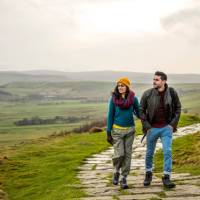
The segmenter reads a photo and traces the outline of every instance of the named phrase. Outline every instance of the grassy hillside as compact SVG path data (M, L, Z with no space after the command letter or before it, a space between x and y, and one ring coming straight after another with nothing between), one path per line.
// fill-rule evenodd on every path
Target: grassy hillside
M78 168L85 158L92 154L103 150L109 146L106 141L106 136L105 131L101 133L91 134L86 133L82 134L72 134L62 137L51 139L45 139L35 140L30 143L26 143L19 146L9 148L2 151L0 149L0 154L6 159L0 159L0 183L1 181L0 188L2 188L8 192L10 200L27 200L31 199L44 200L48 199L51 200L59 199L66 200L74 198L76 199L84 195L83 191L77 186L78 182L76 175ZM194 118L190 116L184 116L181 120L181 125L184 126L196 122L200 122L200 118ZM137 122L136 132L140 132L140 123ZM179 147L183 148L180 143Z
M0 84L4 84L6 83L23 81L34 82L44 81L51 82L75 81L91 81L108 82L112 82L119 78L124 76L129 77L130 80L135 83L150 83L152 79L153 75L153 73L145 73L126 71L105 71L71 72L51 71L45 70L32 70L34 71L8 72L4 72L0 71ZM198 74L168 74L168 79L170 83L200 83L200 75Z
M0 147L6 145L11 145L18 144L27 140L32 139L43 137L50 135L55 132L58 132L62 130L71 130L77 127L90 121L98 120L104 118L106 112L107 104L103 103L97 103L99 104L91 103L82 103L79 101L58 101L54 102L39 103L37 102L17 103L8 103L4 102L0 104L1 115L0 116ZM75 123L67 123L69 124L63 123L59 124L39 125L21 126L17 126L13 123L16 121L25 118L30 118L34 116L38 116L42 118L52 118L57 116L72 117L70 116L79 117L86 117L86 119L79 121Z
M186 94L184 95L180 98L183 106L183 108L187 110L187 112L191 113L200 114L200 93L198 90L197 92L193 92L189 94Z
M173 158L173 171L177 172L186 173L190 173L194 175L200 175L200 147L200 132L199 132L192 135L188 135L181 138L179 138L173 141L173 154L172 152ZM162 172L163 168L163 159L162 152L160 151L156 154L155 159L155 171L157 171Z
M20 97L28 96L30 95L53 96L58 97L63 95L65 98L76 97L94 98L95 97L109 97L110 93L114 88L116 84L115 82L108 82L86 81L75 81L77 82L72 81L55 83L47 82L27 82L18 82L5 84L0 86L0 91L8 92L14 95L18 95ZM192 93L196 92L197 94L200 90L200 83L190 83L186 84L169 84L176 89L181 96ZM132 83L132 89L136 92L137 96L141 96L144 90L148 89L152 87L151 80L149 84L137 83Z
M79 197L84 195L80 188L75 187L79 183L76 177L76 174L78 167L84 159L92 153L97 153L108 146L105 136L105 133L93 134L88 134L77 134L69 135L65 138L39 141L35 144L23 145L16 150L12 149L7 152L8 158L1 161L0 168L0 187L7 191L10 200L28 200L32 199L43 200L52 200L59 199L66 200Z
M16 83L11 83L0 86L0 146L7 145L15 145L30 139L34 139L51 135L52 133L64 130L71 130L91 121L103 119L106 115L107 109L107 105L111 90L115 87L115 83L107 82L66 82L54 83L40 82L36 83L30 82L20 82ZM174 86L179 93L184 111L182 112L200 114L200 97L199 99L200 84L179 84ZM17 126L13 123L24 118L31 118L36 116L42 119L53 118L57 116L70 117L82 117L87 119L80 120L74 123L65 123L44 125L24 126ZM133 87L138 97L142 95L143 91L152 86L143 84L133 84Z
M115 83L109 82L103 82L85 81L83 82L65 82L57 83L41 82L35 83L31 82L23 82L11 83L4 85L0 86L0 91L6 92L11 94L14 96L18 97L19 100L51 100L68 99L81 98L87 100L102 100L107 101L108 98L111 92L114 88L115 87ZM134 84L134 90L136 90L136 92L143 91L147 86L144 84Z

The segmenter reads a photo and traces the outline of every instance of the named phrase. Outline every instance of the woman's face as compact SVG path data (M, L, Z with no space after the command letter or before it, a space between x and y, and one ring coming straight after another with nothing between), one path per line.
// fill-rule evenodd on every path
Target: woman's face
M125 85L122 83L118 83L117 86L118 86L118 90L120 94L125 94L126 92L126 85Z

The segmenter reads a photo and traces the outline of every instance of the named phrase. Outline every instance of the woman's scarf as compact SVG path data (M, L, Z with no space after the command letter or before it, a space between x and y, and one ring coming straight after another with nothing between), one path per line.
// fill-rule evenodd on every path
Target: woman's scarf
M129 91L128 95L126 99L122 98L123 97L117 98L114 94L113 97L113 101L115 105L120 107L122 109L127 109L134 104L133 103L133 102L135 94L133 91Z

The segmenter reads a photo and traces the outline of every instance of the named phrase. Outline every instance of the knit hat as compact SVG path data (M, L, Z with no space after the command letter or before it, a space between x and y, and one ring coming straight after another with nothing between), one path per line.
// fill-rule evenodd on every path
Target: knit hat
M123 77L121 78L116 81L118 85L118 83L121 83L125 85L130 88L130 81L127 77Z

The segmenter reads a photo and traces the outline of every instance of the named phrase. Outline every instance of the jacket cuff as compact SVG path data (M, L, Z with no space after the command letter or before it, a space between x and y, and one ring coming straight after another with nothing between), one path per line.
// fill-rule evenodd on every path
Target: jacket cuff
M146 133L147 131L148 130L152 128L150 124L148 122L144 122L143 125L143 132Z
M107 130L107 135L111 135L111 131L109 130Z

